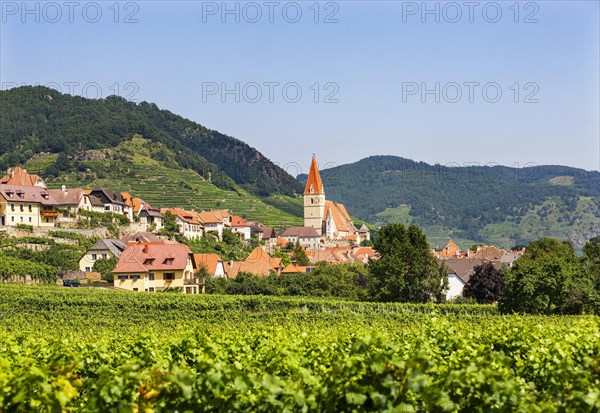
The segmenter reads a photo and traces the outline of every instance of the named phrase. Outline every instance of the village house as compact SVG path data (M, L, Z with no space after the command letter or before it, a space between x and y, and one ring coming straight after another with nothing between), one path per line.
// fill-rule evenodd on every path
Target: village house
M8 169L7 174L0 179L0 185L32 186L35 186L43 188L47 188L47 187L44 181L40 176L36 175L30 174L24 169L18 166Z
M260 222L254 222L251 226L251 234L255 236L257 239L265 242L265 245L269 250L276 245L276 241L277 237L274 229L266 226Z
M115 280L113 285L117 288L132 291L139 291L154 292L177 288L186 294L198 294L202 292L203 285L201 280L195 277L196 268L192 253L186 245L161 243L137 243L127 245L120 258L117 266L113 271Z
M75 218L79 215L79 210L84 207L86 199L84 190L80 188L68 188L64 185L59 189L49 189L50 196L56 201L56 207L65 210Z
M297 242L305 249L318 249L320 245L320 236L316 229L312 227L290 227L281 231L278 235L281 238L285 238L289 242L296 244Z
M226 270L228 278L236 278L239 273L248 273L260 276L267 276L272 274L279 275L284 268L281 258L273 258L261 248L257 246L244 261L239 261L229 262Z
M175 216L179 231L181 235L189 239L202 237L204 232L205 226L204 221L200 218L200 214L194 211L189 211L179 208L164 208L160 210L162 217L168 213L170 213Z
M204 225L206 232L216 232L219 240L223 240L223 229L231 227L231 216L227 210L214 210L210 211L204 211L198 214Z
M459 246L451 239L448 242L441 251L437 252L438 251L434 251L434 254L439 258L445 258L456 257L461 256L462 252Z
M306 253L311 263L315 264L319 262L325 262L333 264L347 264L359 262L365 262L357 257L353 254L353 248L350 246L337 246L335 247L327 247L323 249L319 249L307 250Z
M95 262L99 259L109 259L114 257L118 260L120 258L121 254L126 248L125 243L119 240L113 239L100 239L91 247L84 254L79 261L79 267L80 271L88 272L92 272Z
M141 226L143 231L147 231L152 227L154 231L158 231L163 228L163 223L164 217L161 213L161 209L151 207L148 205L142 205L140 209L138 214L139 218L139 222Z
M251 230L252 224L242 217L240 216L231 216L231 228L232 232L241 234L242 240L247 241L251 239Z
M104 207L104 212L110 213L122 214L130 217L129 208L125 203L123 196L118 192L113 192L112 190L98 186L91 191L89 195L97 198L103 203Z
M134 221L134 218L136 214L136 212L139 212L139 203L138 206L138 211L135 211L136 207L135 209L134 199L129 192L122 192L120 193L123 199L123 201L127 207L127 215L130 221ZM139 199L136 200L140 201Z
M357 259L365 264L369 262L369 260L374 260L378 259L378 254L376 250L375 250L371 247L359 247L353 249L352 253L356 259Z
M474 271L474 268L483 264L489 260L479 259L481 258L448 258L443 260L448 269L448 276L449 288L446 293L446 299L449 300L463 295L463 291L464 287L468 282ZM496 269L500 269L501 265L499 261L490 261Z
M205 270L206 274L212 277L226 277L225 268L225 264L219 255L212 253L207 253L203 254L194 254L195 266L199 275Z
M127 244L132 243L156 243L165 242L163 239L150 232L136 232L136 233L125 236L121 238L121 241Z
M97 197L91 194L92 190L86 189L84 192L84 198L83 205L82 209L89 212L93 212L102 213L106 212L104 203Z
M56 209L56 201L50 195L49 191L43 187L39 186L24 185L12 185L2 184L0 187L0 225L5 226L15 226L19 224L23 224L30 225L36 228L43 228L54 227L59 213Z

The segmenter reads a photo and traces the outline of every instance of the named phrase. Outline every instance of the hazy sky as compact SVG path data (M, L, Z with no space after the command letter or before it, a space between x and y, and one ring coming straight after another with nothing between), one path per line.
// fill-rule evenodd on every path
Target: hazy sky
M599 1L478 2L413 2L391 1L286 2L272 1L245 2L157 1L121 2L26 2L1 0L0 77L3 89L19 84L45 84L90 97L104 97L116 93L130 99L154 102L159 106L247 142L281 165L297 163L307 170L312 152L317 154L320 165L349 163L370 155L391 154L431 163L528 165L561 164L596 170L600 168Z

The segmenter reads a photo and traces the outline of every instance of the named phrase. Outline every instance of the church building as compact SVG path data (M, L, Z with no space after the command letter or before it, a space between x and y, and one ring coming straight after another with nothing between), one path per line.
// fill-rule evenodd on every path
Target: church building
M325 240L339 240L352 241L358 244L363 240L370 239L370 233L367 227L363 225L359 230L354 225L351 218L343 204L338 204L332 201L326 200L324 188L320 175L316 159L313 155L304 193L304 227L313 227Z

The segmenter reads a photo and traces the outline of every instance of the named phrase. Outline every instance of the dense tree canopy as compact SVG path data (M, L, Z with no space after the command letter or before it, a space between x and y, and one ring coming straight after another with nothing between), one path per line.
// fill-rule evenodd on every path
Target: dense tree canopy
M117 266L118 261L114 256L109 258L100 258L94 262L92 270L101 274L104 280L111 282L114 280L114 276L112 272Z
M576 254L571 243L548 238L544 238L531 243L522 257L515 261L512 268L506 272L504 293L500 303L501 310L505 312L520 312L538 314L577 314L594 311L594 288L593 281L588 268Z
M444 300L444 292L448 285L446 268L438 263L423 232L416 226L412 225L407 229L401 224L389 224L381 229L374 245L381 258L370 263L369 288L373 299L380 301L421 302L440 301Z
M335 297L341 297L356 300L365 300L369 296L366 287L367 270L363 264L335 264L319 263L314 271L310 273L304 273L277 275L271 275L267 277L255 276L251 274L241 273L234 279L216 278L212 277L206 278L206 293L244 295L275 295Z
M561 166L541 166L533 168L494 166L433 165L393 156L373 156L354 163L323 170L321 174L328 197L344 204L354 215L372 223L409 222L424 228L435 226L457 230L454 236L476 241L489 242L483 229L489 224L504 223L515 233L508 233L514 244L527 243L545 235L521 231L519 227L525 216L534 212L537 219L547 220L563 228L574 227L578 218L580 227L587 231L595 218L600 218L600 173ZM589 204L589 215L579 210L578 202L581 196L593 196L595 201ZM572 185L552 185L550 180L557 176L570 177L573 181ZM541 224L537 231L542 232L546 227ZM566 230L565 236L574 233Z
M475 298L479 304L491 304L497 302L501 296L504 288L504 280L503 276L499 270L495 268L491 262L486 262L483 264L475 267L473 274L465 286L463 292L464 297L469 298Z
M297 241L294 247L293 251L293 255L295 262L296 260L297 265L304 266L308 266L310 263L310 261L306 253L306 252L299 242Z
M0 170L23 163L39 152L64 153L49 170L49 174L57 174L66 168L77 167L68 163L68 156L82 150L112 148L136 134L163 144L175 153L176 161L181 167L192 169L222 189L235 189L235 183L255 194L265 196L276 193L292 195L301 191L302 187L295 179L256 150L238 139L217 132L147 102L135 103L116 96L110 96L105 99L89 99L60 93L50 88L27 86L0 91L0 116L2 127L0 138Z

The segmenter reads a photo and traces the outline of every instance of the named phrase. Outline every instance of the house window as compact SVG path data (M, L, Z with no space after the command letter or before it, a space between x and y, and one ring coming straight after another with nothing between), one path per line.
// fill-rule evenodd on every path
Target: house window
M48 217L47 219L46 217L46 223L49 223L50 222Z
M143 264L146 265L152 265L154 261L154 259L152 258L149 258L145 259Z
M134 274L129 277L133 280L136 280L140 278L140 275L138 274Z
M20 217L20 222L23 222L23 217Z
M110 211L110 205L106 205L108 206L105 206L105 210L108 211Z
M28 220L31 224L32 221L32 217L29 217Z
M92 256L92 260L95 260L93 261L97 260L97 254L94 253L90 256Z
M151 272L148 275L148 280L153 281L155 280L155 273Z
M11 211L14 212L15 210L15 206L13 202L11 205Z
M175 278L175 273L164 273L164 279L167 280L174 280Z
M102 256L102 258L106 259L107 258L107 254L105 253L103 253Z
M125 280L127 279L127 275L123 274L122 274L118 276L118 279L121 280Z
M145 290L148 292L155 292L155 288L154 287L150 287Z
M138 288L133 288L134 293L135 292L138 292Z
M85 271L87 272L91 272L92 270L92 268L90 267L85 267Z
M11 218L11 222L14 222L15 221L15 217L13 215Z
M167 258L164 260L164 264L167 265L172 265L173 263L173 258Z
M30 204L29 203L28 208L29 212L32 212L32 205Z
M22 204L20 204L20 211L23 212L24 210L24 205Z

